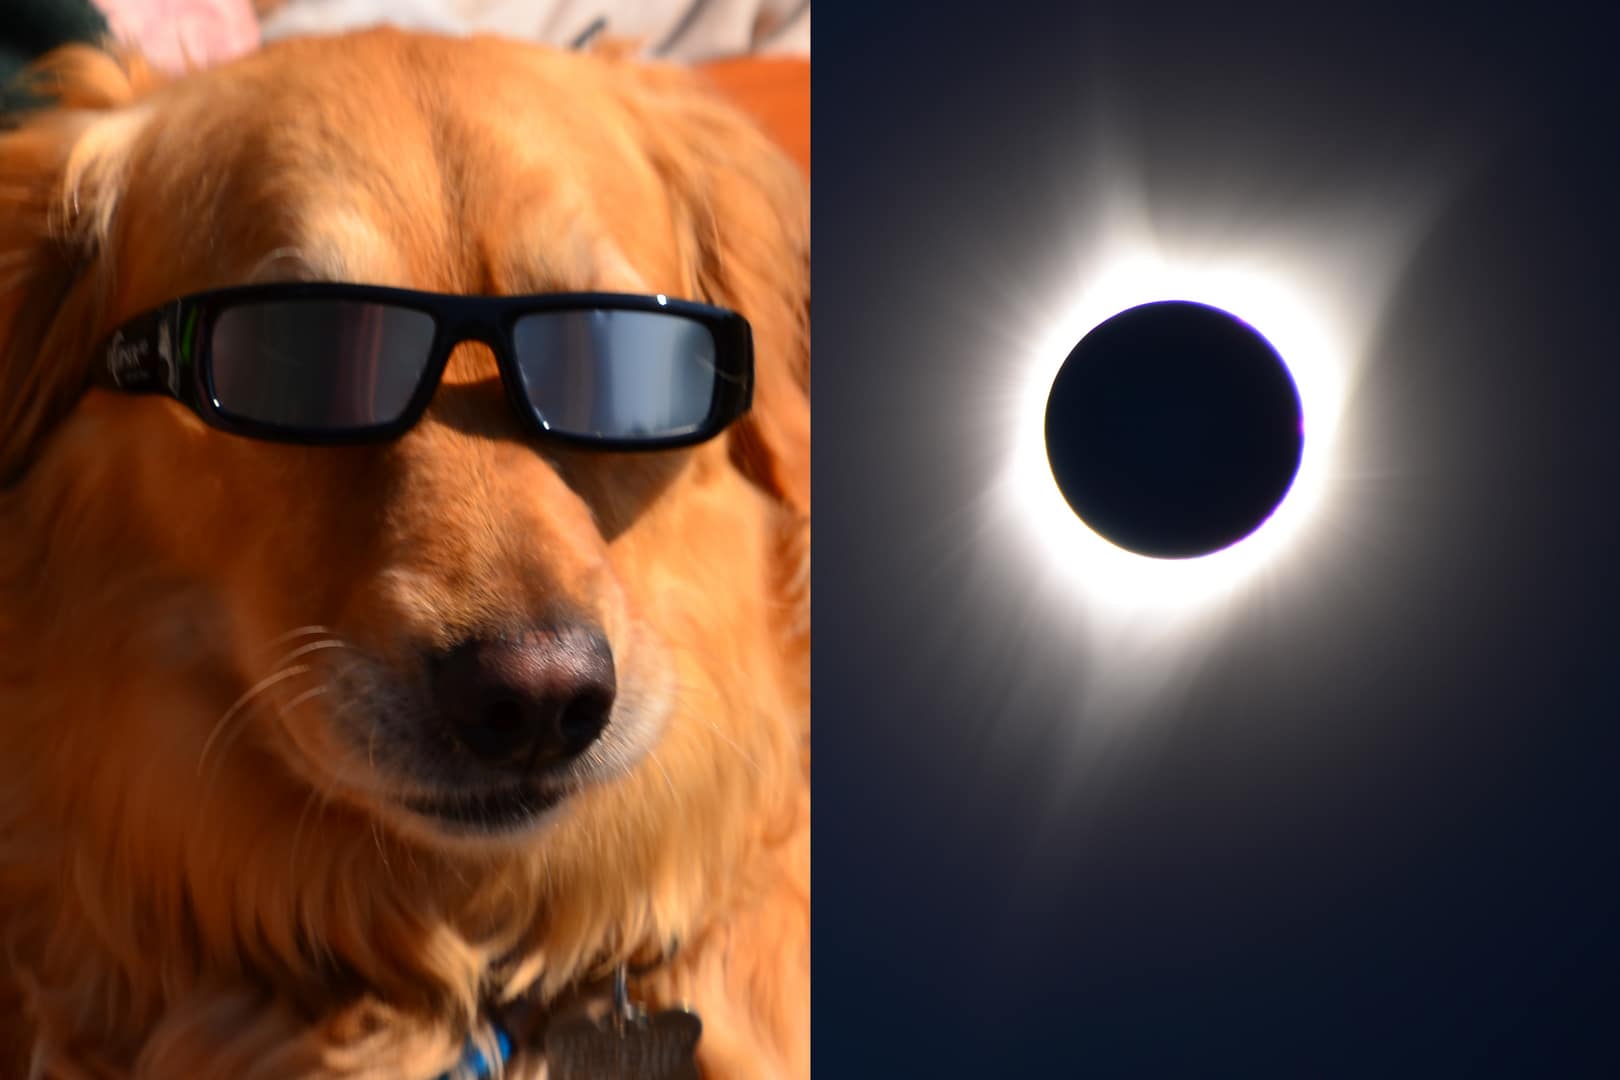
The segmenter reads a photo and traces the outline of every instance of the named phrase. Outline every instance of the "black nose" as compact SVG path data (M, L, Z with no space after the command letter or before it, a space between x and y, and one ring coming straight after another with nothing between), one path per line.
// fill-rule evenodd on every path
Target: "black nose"
M533 630L514 638L468 640L454 647L435 667L435 690L438 706L458 741L479 757L492 763L512 763L527 769L556 763L578 755L599 736L607 723L617 686L611 649L600 631L582 624L569 624Z

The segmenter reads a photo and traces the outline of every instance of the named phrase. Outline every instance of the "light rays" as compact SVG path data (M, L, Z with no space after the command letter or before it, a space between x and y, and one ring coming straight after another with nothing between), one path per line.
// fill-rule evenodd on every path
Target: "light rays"
M1349 528L1333 498L1347 447L1357 434L1355 388L1389 294L1435 207L1436 184L1413 185L1400 194L1360 192L1360 201L1331 212L1265 214L1234 192L1227 204L1207 190L1174 215L1150 213L1142 189L1116 175L1086 205L1070 281L1032 290L1059 303L1016 305L1051 314L1023 323L1009 363L998 373L1005 461L984 501L1004 561L996 577L1040 606L1038 623L1085 652L1086 686L1076 694L1085 712L1125 715L1133 704L1157 698L1201 663L1220 625L1299 592L1310 569L1333 559ZM1044 413L1053 378L1077 342L1097 324L1127 308L1159 300L1191 300L1224 309L1248 323L1271 342L1289 368L1301 400L1304 422L1303 458L1288 496L1261 528L1229 548L1198 558L1171 560L1144 557L1117 548L1089 529L1070 509L1053 479L1044 438Z

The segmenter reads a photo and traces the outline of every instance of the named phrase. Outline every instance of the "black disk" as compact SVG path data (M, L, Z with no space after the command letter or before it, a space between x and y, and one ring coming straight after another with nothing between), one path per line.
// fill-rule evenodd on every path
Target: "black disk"
M1091 529L1120 548L1157 558L1187 558L1213 553L1249 535L1271 515L1288 491L1300 463L1303 446L1302 409L1292 378L1279 355L1255 329L1225 311L1192 302L1164 301L1131 308L1098 325L1075 346L1054 381L1045 412L1045 438L1053 475L1068 504Z

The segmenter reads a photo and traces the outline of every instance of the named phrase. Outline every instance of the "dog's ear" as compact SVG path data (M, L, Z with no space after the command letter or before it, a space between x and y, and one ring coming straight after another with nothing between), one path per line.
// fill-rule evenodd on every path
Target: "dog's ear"
M749 320L754 334L756 372L753 408L730 432L732 457L744 474L806 516L810 503L810 263L808 182L798 166L749 120L687 73L653 66L643 71L660 92L646 111L653 156L673 197L689 266L694 266L701 299L739 312Z
M0 130L0 487L12 484L26 468L44 434L68 411L84 386L92 343L88 338L98 321L109 282L90 273L107 245L130 146L145 116L124 107L157 81L140 57L71 45L47 56L24 77L30 91L48 103L44 108L7 118Z

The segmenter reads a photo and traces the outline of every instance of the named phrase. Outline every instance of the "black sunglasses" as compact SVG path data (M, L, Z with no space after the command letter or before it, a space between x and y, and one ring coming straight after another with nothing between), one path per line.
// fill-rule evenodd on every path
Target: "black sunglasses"
M689 445L714 437L750 407L753 373L751 332L745 318L724 309L660 296L595 293L567 293L504 297L467 296L341 283L297 283L230 287L183 297L124 323L109 339L92 377L93 385L125 392L166 394L184 403L215 428L258 439L316 444L345 444L393 439L417 423L432 398L455 344L479 340L492 348L513 408L539 433L608 450L660 449Z

